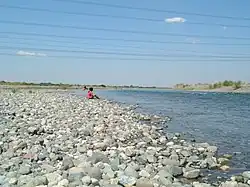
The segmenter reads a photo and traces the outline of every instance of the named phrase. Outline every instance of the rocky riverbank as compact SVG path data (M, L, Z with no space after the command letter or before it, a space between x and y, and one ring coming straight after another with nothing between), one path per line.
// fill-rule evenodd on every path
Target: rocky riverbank
M143 187L168 187L172 186L201 187L217 186L226 187L249 187L250 181L250 172L245 172L241 175L232 177L229 181L221 183L216 181L212 184L205 183L206 177L203 172L208 169L215 169L228 170L229 154L222 157L217 156L217 147L204 143L193 143L182 140L178 133L171 138L166 137L155 119L149 125L150 117L138 114L130 108L125 108L105 100L89 100L63 93L40 90L31 91L23 90L18 90L14 92L10 90L0 90L0 186L7 187L21 186L26 187L44 186L53 187L99 186L112 187L128 187L132 186Z

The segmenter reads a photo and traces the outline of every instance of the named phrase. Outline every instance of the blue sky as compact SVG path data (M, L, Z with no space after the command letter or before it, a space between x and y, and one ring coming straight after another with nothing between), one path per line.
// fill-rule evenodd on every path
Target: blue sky
M158 11L148 11L125 9L51 0L18 1L10 0L1 0L0 7L1 16L0 21L0 80L15 81L44 82L58 82L88 84L104 84L121 85L125 84L167 86L183 82L187 83L212 82L228 79L250 81L250 40L240 40L234 38L250 38L250 19L227 19L189 15L180 12L187 12L201 14L217 15L244 18L250 18L250 1L246 0L239 1L227 0L213 0L209 1L191 0L186 1L174 0L160 0L156 1L150 0L137 1L131 0L122 1L108 0L102 1L94 0L90 2L100 2L108 4L138 7L148 9L167 10L173 10L179 13L173 13ZM63 14L33 11L7 8L1 5L46 9L53 11L65 11L77 13L105 14L112 16L125 16L158 20L158 22L132 19L111 18L101 16L97 17L75 14ZM11 21L22 23L26 22L55 25L95 28L139 31L138 34L119 32L110 32L98 30L92 30L69 28L63 28L5 23ZM227 61L213 57L225 55L231 58ZM179 34L184 36L162 35L155 35L151 33ZM65 37L45 37L44 35L67 36ZM232 27L226 25L248 26L248 28L238 27ZM115 38L119 40L100 40L104 38ZM205 23L202 25L189 24L194 22ZM210 38L206 38L201 36L217 36ZM208 24L221 24L214 27ZM156 44L148 41L161 41ZM142 43L133 40L147 41ZM219 37L229 37L223 40ZM150 34L139 33L144 31ZM182 55L191 55L186 58ZM115 53L127 53L125 55ZM187 35L198 35L193 37ZM168 23L164 19L169 19ZM104 54L94 54L100 52ZM88 0L80 0L84 2Z

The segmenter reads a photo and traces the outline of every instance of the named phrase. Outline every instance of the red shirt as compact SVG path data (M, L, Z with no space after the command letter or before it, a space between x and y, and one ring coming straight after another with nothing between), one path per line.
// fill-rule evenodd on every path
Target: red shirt
M92 91L88 91L87 96L88 99L93 99L94 97L93 92Z

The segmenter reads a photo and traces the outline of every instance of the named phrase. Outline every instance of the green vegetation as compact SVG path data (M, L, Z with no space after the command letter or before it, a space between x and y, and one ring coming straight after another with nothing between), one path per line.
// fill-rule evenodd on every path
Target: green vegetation
M190 84L186 84L182 83L178 84L175 85L175 89L188 90L205 90L210 89L210 90L214 89L225 88L231 88L235 90L239 89L243 87L249 87L250 85L250 84L242 82L243 81L238 81L224 80L226 81L218 82L217 82L213 84L204 83Z
M27 82L29 83L25 82L12 82L0 81L0 85L10 85L17 86L15 85L20 86L65 86L69 87L74 85L69 84L65 84L59 83L60 84L53 83L47 82L49 83L31 83Z
M71 84L55 83L45 82L39 83L23 82L14 82L0 81L0 85L2 86L18 88L19 87L27 89L30 88L43 89L41 88L58 89L74 89L82 87L81 85L77 84Z
M223 82L218 82L214 84L210 85L209 86L210 89L214 89L224 87L233 87L234 89L238 89L242 87L242 82L240 81L236 81L238 82L226 80Z
M237 89L241 88L242 87L242 83L243 82L239 81L235 83L234 88Z
M12 89L11 91L14 95L17 91L17 89Z
M97 89L132 89L146 88L149 89L154 89L158 88L154 86L151 87L143 86L136 86L132 85L128 86L111 86L103 84L95 85L90 85L72 84L68 84L58 83L60 84L48 82L38 83L20 82L14 82L0 81L0 85L13 87L32 88L37 88L37 89L41 88L64 89L78 89L83 88L83 86L89 87L93 87Z

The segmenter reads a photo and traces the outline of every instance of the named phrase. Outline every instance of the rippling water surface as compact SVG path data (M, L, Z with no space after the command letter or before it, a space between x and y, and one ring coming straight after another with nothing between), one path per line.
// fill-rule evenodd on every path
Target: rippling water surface
M158 90L114 90L110 91L98 91L97 93L102 97L127 104L138 104L140 112L172 117L172 119L168 126L168 132L184 132L187 138L194 138L198 141L211 143L219 147L221 153L235 153L232 163L233 167L240 169L250 169L250 94L211 93L189 92L166 91Z

